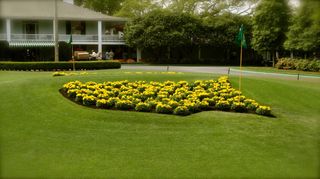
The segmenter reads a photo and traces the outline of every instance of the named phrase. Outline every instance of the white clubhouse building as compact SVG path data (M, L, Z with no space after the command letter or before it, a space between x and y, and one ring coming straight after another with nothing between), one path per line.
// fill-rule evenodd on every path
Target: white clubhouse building
M124 18L108 16L91 10L73 5L73 0L58 0L56 7L55 0L0 0L0 41L7 41L10 49L18 49L16 53L23 55L26 50L32 50L40 56L47 57L42 53L50 54L51 59L54 47L55 37L55 28L54 24L55 13L58 24L58 42L69 42L71 34L73 48L77 50L101 52L102 54L111 49L118 56L114 58L122 58L123 53L135 53L135 50L129 49L125 44L123 37L123 29L127 19ZM15 56L14 58L19 58Z

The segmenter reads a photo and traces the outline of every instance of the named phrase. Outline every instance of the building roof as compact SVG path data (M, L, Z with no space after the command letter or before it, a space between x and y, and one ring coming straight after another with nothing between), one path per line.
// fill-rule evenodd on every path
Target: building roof
M21 19L34 20L49 19L53 19L55 10L55 4L54 0L0 0L0 18ZM90 20L113 21L127 21L127 19L118 17L109 16L81 7L67 3L58 0L58 20Z

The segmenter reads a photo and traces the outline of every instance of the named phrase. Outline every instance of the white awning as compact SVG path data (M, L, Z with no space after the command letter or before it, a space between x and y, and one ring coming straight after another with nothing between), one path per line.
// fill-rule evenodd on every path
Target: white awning
M54 46L54 42L49 42L45 41L47 42L35 41L25 41L21 42L9 42L9 47L52 47Z

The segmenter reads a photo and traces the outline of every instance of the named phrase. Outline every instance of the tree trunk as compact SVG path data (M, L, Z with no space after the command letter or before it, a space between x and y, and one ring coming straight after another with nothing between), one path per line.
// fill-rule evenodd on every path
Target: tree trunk
M171 54L170 56L171 52L171 48L169 46L167 49L167 58L169 61Z
M270 55L270 51L267 51L266 54L266 61L267 61L266 65L268 65L268 64L271 60Z
M294 57L293 51L291 51L290 54L290 58L293 59Z
M137 54L136 52L137 56L136 59L137 57L137 62L140 62L141 58L142 51L140 50L142 49L137 48Z
M272 55L272 67L275 67L275 55L273 50Z
M201 46L199 44L198 49L198 61L201 61Z

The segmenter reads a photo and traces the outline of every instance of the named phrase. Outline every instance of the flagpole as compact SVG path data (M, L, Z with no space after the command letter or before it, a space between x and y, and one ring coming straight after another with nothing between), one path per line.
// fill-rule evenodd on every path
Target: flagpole
M71 47L72 52L72 56L73 66L73 71L75 71L75 61L73 51L73 46L71 41L71 45L72 49Z
M75 62L73 50L73 47L72 40L73 42L72 37L72 32L70 35L69 42L68 42L71 46L71 54L73 66L73 71L75 71Z
M241 93L241 87L242 73L242 53L243 49L242 45L243 41L243 33L242 35L241 41L240 48L241 46L240 51L240 69L239 84L239 90ZM239 97L238 101L240 104L240 94L239 92Z

